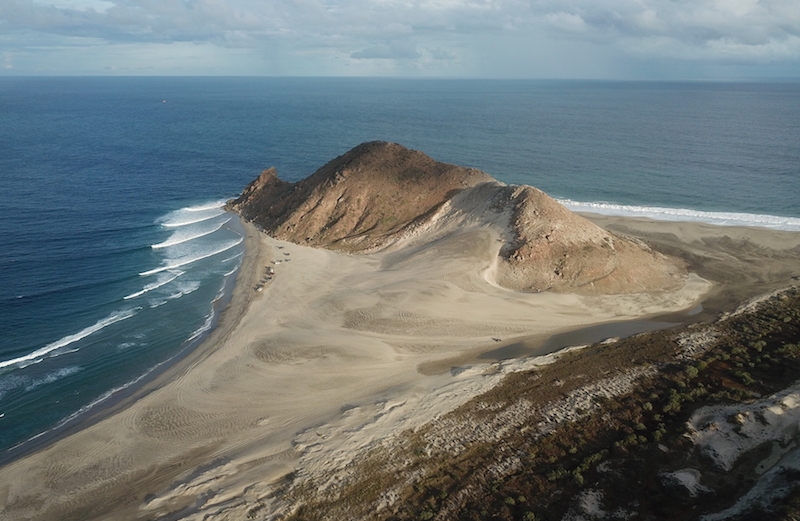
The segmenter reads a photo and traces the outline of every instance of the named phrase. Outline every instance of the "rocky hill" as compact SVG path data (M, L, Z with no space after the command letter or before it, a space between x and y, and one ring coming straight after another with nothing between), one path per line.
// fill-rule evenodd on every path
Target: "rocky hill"
M412 241L430 241L469 226L491 228L498 236L497 262L488 272L500 286L522 291L564 291L584 293L626 293L672 289L682 284L685 271L678 262L653 251L642 242L614 235L569 211L541 191L533 187L504 185L480 170L438 162L424 154L393 143L369 142L358 146L328 163L304 180L292 184L279 179L274 168L266 170L246 188L240 197L230 202L229 207L277 238L297 243L354 253L363 253L395 248Z
M274 167L266 170L230 205L243 216L264 228L270 235L297 243L354 252L368 251L384 247L417 223L425 220L458 191L493 179L482 171L437 162L424 154L391 143L372 142L362 144L329 162L309 177L293 184L280 180Z

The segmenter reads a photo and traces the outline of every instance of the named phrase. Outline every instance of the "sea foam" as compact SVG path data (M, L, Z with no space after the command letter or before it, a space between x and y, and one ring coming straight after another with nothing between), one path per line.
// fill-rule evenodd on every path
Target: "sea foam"
M8 360L0 362L0 368L34 361L47 354L83 339L113 324L132 317L136 315L141 308L135 308L116 312L88 327L74 334L66 336L26 355Z
M181 227L209 220L224 214L225 212L221 207L213 207L212 208L194 209L186 208L172 212L160 223L162 227L171 228Z
M117 387L112 388L60 421L57 425L47 430L34 435L30 437L26 440L11 447L13 449L39 438L51 432L58 430L95 407L104 402L116 394L129 388L137 384L163 365L167 364L178 356L174 355L168 359L158 363L139 376Z
M141 290L123 297L124 301L135 298L166 285L173 281L186 272L181 271L167 273L166 276L162 276L155 282L145 285Z
M80 371L82 367L74 366L61 368L29 383L25 388L25 392L29 392L37 388L54 382L61 379L72 375Z
M195 255L175 259L160 267L138 273L141 276L147 276L182 267L224 252L242 243L244 239L241 237L209 252L206 252Z
M187 338L187 342L192 342L197 339L212 328L216 315L213 311L207 315L206 315L204 323L197 329Z
M193 219L187 220L181 220L169 221L162 223L162 226L169 228L181 227L201 222L212 219L219 216L225 213L221 210L208 215L203 215Z
M241 266L241 262L234 267L234 268L227 272L223 274L223 277L227 277L235 273Z
M228 218L213 227L186 233L179 231L174 232L167 240L160 243L151 245L151 249L161 249L185 243L211 234L222 228L231 218ZM211 219L203 219L207 221Z
M727 226L763 227L777 230L800 231L800 218L747 213L725 212L715 212L678 208L656 207L650 206L625 205L603 202L581 202L568 199L558 199L559 202L571 211L621 216L642 217L657 220L680 221L701 222L716 225Z
M218 209L222 207L227 202L224 200L220 200L209 203L195 206L187 207L183 208L182 211L189 212L197 212L214 209Z
M226 263L243 256L243 253L245 252L240 252L232 256L222 260L221 263Z

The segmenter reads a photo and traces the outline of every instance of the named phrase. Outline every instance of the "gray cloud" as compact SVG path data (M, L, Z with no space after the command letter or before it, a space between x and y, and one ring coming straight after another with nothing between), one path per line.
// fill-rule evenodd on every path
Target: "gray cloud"
M402 60L415 59L421 57L420 53L414 46L407 43L394 43L382 44L374 46L352 53L351 57L355 59L398 59Z
M757 63L800 62L800 13L795 0L698 0L682 2L667 0L506 0L182 0L50 0L57 5L46 5L49 0L5 0L0 5L0 32L7 34L0 42L0 52L26 46L22 34L98 39L109 44L164 44L182 42L226 48L249 49L256 55L306 60L309 69L336 56L343 64L350 60L366 66L369 61L392 60L418 68L458 62L466 74L481 68L480 59L504 62L511 57L566 48L595 50L622 63L627 59ZM493 58L486 58L482 45L491 40L515 46ZM510 62L507 70L516 70Z
M542 23L551 31L576 35L598 42L617 46L626 51L637 54L648 53L655 57L664 57L694 59L764 59L771 55L778 59L790 57L800 58L800 51L796 41L800 35L800 11L793 0L731 0L724 2L713 0L697 0L690 2L668 2L664 0L612 0L599 6L589 1L570 3L570 9L545 14Z

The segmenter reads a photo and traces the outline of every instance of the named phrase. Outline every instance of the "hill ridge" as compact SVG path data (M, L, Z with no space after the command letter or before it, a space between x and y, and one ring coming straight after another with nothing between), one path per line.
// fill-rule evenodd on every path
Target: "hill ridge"
M654 251L642 242L613 234L571 212L536 187L503 184L480 170L436 161L423 153L395 143L374 141L361 144L325 164L310 176L294 184L281 180L274 168L267 169L243 191L242 195L229 203L228 207L259 226L272 237L301 244L352 253L368 253L401 247L410 241L423 242L443 237L469 227L482 227L493 230L498 239L496 264L490 270L496 284L518 291L556 291L594 294L627 293L674 289L682 284L687 271L678 262Z

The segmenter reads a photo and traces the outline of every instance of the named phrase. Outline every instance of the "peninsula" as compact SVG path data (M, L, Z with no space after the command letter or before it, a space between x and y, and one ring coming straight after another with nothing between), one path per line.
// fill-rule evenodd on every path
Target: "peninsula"
M227 206L246 221L246 253L229 308L205 343L116 411L72 434L0 468L0 520L447 519L598 519L610 512L652 515L661 504L692 519L703 513L745 512L749 491L783 483L777 465L796 453L783 422L760 431L753 446L737 442L725 422L741 413L744 430L755 428L752 419L774 406L796 414L791 381L800 377L794 345L800 319L800 296L791 287L799 276L800 233L572 214L535 187L506 185L477 170L442 163L396 144L371 141L342 154L299 183L282 182L273 168L265 171ZM712 422L740 449L718 457ZM638 498L620 470L631 464L630 479L646 481L650 502ZM766 385L759 379L779 362L786 370ZM746 405L751 409L715 409L696 415L704 399L718 407ZM734 490L726 484L731 468L746 476Z

